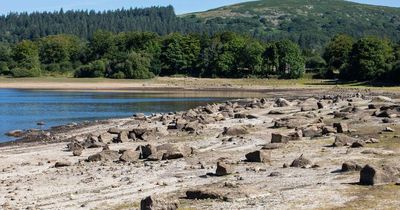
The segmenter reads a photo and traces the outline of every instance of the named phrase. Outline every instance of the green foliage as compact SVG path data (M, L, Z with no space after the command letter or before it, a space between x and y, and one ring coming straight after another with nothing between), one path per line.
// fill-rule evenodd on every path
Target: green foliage
M299 78L304 74L305 70L305 61L303 57L300 49L298 45L291 41L287 40L283 40L276 43L277 53L277 63L276 70L277 68L277 73L281 78L294 79ZM275 58L270 59L274 60Z
M146 54L133 52L128 54L124 62L120 63L117 63L114 68L115 74L113 74L113 77L116 78L122 77L122 73L125 76L122 78L133 79L148 79L154 77L154 73L150 72L151 62L151 58Z
M34 68L28 69L21 67L17 67L11 70L11 72L12 76L17 78L22 77L37 77L41 75L41 72L39 68Z
M200 53L200 41L197 37L190 35L184 35L175 33L166 37L162 42L162 46L161 61L163 64L161 74L168 75L185 73L193 68L196 61Z
M42 38L38 41L39 49L40 60L42 64L53 64L66 62L76 60L79 56L80 50L81 52L83 47L82 43L79 38L71 35L53 35L55 36L50 36Z
M30 69L39 69L40 64L39 57L39 53L37 45L34 42L25 40L21 42L14 46L12 54L12 57L15 62L17 62L17 67L21 67L20 68L29 70Z
M353 38L347 35L336 35L329 43L325 49L323 56L329 68L336 70L340 70L341 69L347 64L348 64L350 52L351 52L354 42Z
M101 77L105 76L107 64L107 62L103 60L96 60L86 65L80 67L75 73L75 77L89 77L87 78Z
M386 40L380 39L376 37L367 37L361 39L354 44L349 58L350 62L346 69L341 72L341 78L352 80L366 80L377 79L381 77L390 70L390 63L394 60L393 49L390 43Z

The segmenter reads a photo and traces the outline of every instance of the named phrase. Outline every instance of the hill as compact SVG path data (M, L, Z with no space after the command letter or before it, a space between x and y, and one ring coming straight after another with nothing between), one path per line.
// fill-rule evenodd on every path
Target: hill
M354 3L352 2L340 0L263 0L238 4L215 9L204 12L189 14L184 16L185 19L199 19L207 25L211 25L220 27L238 32L245 32L255 37L267 40L272 40L285 38L289 38L299 43L304 48L319 49L334 35L340 33L345 33L357 37L369 35L374 35L390 39L396 42L400 41L400 8L395 8Z

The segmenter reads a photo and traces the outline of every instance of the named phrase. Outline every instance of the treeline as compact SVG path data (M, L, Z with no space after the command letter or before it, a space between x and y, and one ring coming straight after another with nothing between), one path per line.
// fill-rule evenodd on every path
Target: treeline
M151 78L157 75L167 76L179 74L200 77L216 77L233 78L256 77L262 78L275 75L281 78L298 78L303 75L305 68L305 60L298 45L290 41L286 40L275 42L264 42L245 36L230 32L224 32L213 35L188 34L174 33L163 36L150 32L131 32L115 33L104 31L97 31L87 42L73 35L54 35L38 39L34 41L26 40L10 46L4 45L0 47L0 68L1 74L17 77L31 77L49 74L72 74L76 77L103 77L120 79L124 78L131 79L142 79Z
M400 44L393 44L391 41L372 36L365 37L357 40L350 36L346 35L336 35L326 47L323 56L326 62L326 67L321 75L326 78L338 78L343 80L358 81L379 81L400 82Z
M207 33L209 34L218 31L220 27L214 24L207 26L194 20L192 21L177 17L172 6L166 7L155 7L140 9L122 9L99 12L93 10L89 11L66 11L62 10L53 12L15 13L0 16L0 42L15 43L24 40L33 40L51 35L66 34L70 34L75 35L83 39L87 39L92 36L95 31L100 30L110 31L115 33L127 31L149 31L154 32L160 35L165 35L174 32L189 33L187 32Z

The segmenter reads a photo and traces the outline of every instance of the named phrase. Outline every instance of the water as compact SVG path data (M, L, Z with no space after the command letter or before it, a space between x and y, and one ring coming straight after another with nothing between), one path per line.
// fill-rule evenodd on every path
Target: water
M14 139L4 135L7 131L19 129L45 129L54 126L67 124L73 122L80 122L88 120L95 120L113 118L120 118L132 116L133 113L143 113L147 114L165 112L178 111L182 111L212 102L221 102L227 98L221 97L203 97L183 96L158 93L121 93L99 92L66 92L44 91L37 91L6 89L0 89L0 142L10 141ZM37 122L44 122L47 124L41 127L37 125Z

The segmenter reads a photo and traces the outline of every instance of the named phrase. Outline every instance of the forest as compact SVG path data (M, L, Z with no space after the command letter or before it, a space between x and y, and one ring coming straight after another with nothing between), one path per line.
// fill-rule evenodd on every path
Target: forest
M198 77L217 77L234 78L257 77L263 78L273 75L283 78L298 78L302 76L305 70L305 61L300 48L296 43L288 40L273 42L262 42L253 38L231 32L224 32L209 36L210 35L172 33L164 36L160 36L152 32L128 32L114 33L106 31L97 31L87 42L73 35L53 35L38 39L34 41L24 40L14 45L0 47L0 64L1 74L16 77L32 77L44 75L64 75L68 76L72 74L76 77L103 77L119 79L145 79L157 76L186 75Z

